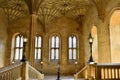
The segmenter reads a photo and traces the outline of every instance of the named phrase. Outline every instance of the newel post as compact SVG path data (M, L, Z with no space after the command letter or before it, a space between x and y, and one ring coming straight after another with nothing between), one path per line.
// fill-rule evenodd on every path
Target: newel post
M21 74L22 80L28 80L29 78L28 74L29 66L28 62L23 62L22 67Z
M88 71L87 78L90 80L94 80L96 75L96 67L97 63L94 63L90 64L89 62L88 67Z

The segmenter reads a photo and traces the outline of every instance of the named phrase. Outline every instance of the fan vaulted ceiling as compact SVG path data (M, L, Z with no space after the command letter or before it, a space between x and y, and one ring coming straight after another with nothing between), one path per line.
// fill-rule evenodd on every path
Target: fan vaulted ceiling
M69 18L73 19L77 21L81 21L86 14L90 8L94 5L97 7L98 13L101 19L104 19L104 16L100 16L103 15L105 11L104 12L105 8L101 7L103 6L110 0L103 1L105 0L2 0L4 1L0 1L0 7L3 8L4 11L9 21L10 22L11 22L22 17L32 14L34 14L38 15L38 19L40 20L42 24L44 24L51 23L49 22L56 18L61 16L65 16ZM102 12L101 14L101 10L103 10Z

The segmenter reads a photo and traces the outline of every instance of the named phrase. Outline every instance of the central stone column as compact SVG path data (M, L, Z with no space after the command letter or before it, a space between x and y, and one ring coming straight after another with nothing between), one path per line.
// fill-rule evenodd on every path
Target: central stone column
M29 59L30 57L29 61L30 59L30 63L33 67L34 65L34 60L35 46L35 37L36 33L37 21L37 15L35 14L31 14L30 19L30 26L29 30L30 28L29 33L29 57L30 55Z

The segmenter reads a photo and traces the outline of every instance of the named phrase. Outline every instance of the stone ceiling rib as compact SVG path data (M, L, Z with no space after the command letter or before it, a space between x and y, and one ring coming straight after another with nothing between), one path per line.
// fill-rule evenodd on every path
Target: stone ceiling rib
M60 15L68 17L74 19L79 19L80 14L81 15L84 15L84 17L89 9L90 11L90 7L94 5L93 4L97 7L98 13L99 18L102 20L104 20L106 8L107 5L106 4L111 0L4 0L4 1L0 3L0 7L7 10L4 10L7 12L5 12L12 20L12 17L10 16L12 16L17 19L19 17L23 16L23 14L25 15L29 15L34 13L34 14L38 15L38 16L40 20L45 20L40 22L44 23L42 22L46 23L45 24L50 22L56 17L60 16ZM42 19L42 17L44 18L46 19Z
M43 0L25 0L25 1L27 4L29 9L29 13L32 14L33 13L37 13L38 10Z
M98 17L103 21L104 21L106 14L106 8L108 4L110 1L111 0L92 0L92 1L95 5L97 9L98 13Z
M39 8L38 15L39 20L40 20L43 25L44 26L49 23L53 20L56 19L56 18L61 16L58 10L57 10L53 8L54 9L46 8Z
M8 21L11 22L15 20L20 17L25 16L24 13L23 13L19 11L8 8L10 9L6 8L8 9L6 9L5 7L4 11L7 17L8 17Z
M6 0L2 2L0 7L3 8L4 11L6 15L9 22L11 22L17 19L26 15L28 11L27 10L27 6L25 5L26 3L24 1L20 0L8 0L10 1Z

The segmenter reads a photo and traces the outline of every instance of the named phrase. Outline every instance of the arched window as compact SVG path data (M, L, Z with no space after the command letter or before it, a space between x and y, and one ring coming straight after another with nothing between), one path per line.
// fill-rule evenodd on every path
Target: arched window
M17 60L21 60L22 59L23 51L23 35L21 34L19 34L15 36L15 41L14 54L15 54L14 59Z
M115 10L111 16L110 21L110 27L109 25L110 33L110 38L111 52L111 62L113 63L120 62L120 10Z
M59 59L59 52L60 46L59 37L56 35L55 35L51 37L50 40L50 59L51 61L55 61Z
M42 55L41 57L42 51L42 37L38 35L36 36L35 37L35 59L40 60L41 60L41 59Z
M69 61L74 61L78 58L76 58L77 54L77 37L75 35L71 35L70 37L69 35L68 42L68 48L69 52L68 50L69 54Z
M97 31L97 27L95 26L93 26L91 30L92 35L94 39L93 41L92 54L93 58L95 62L98 62L98 44Z

